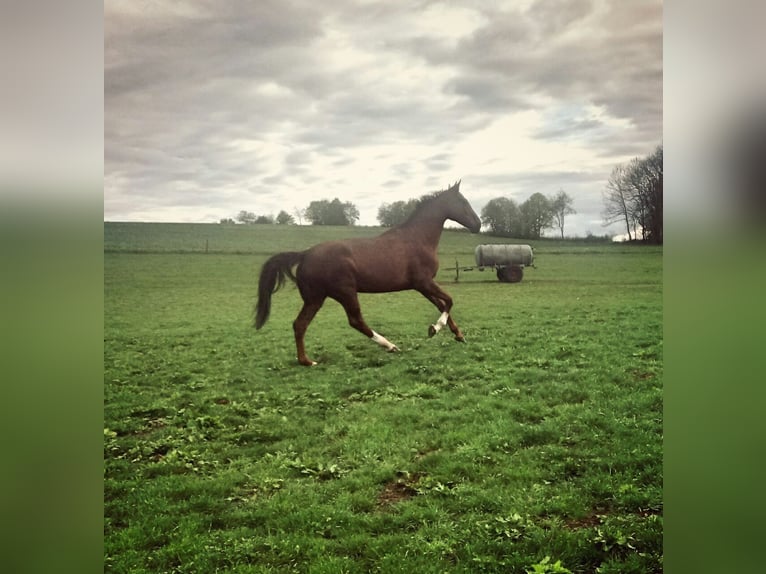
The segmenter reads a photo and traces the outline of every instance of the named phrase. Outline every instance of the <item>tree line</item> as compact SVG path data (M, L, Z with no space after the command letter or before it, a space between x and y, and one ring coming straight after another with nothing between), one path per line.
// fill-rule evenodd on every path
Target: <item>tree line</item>
M603 195L604 209L603 214L604 224L624 223L629 240L641 240L648 243L663 244L663 148L660 144L650 156L642 158L635 158L626 164L618 165L613 169Z
M658 244L663 244L663 148L661 144L647 157L634 159L613 169L603 194L604 209L602 214L605 225L623 222L629 239ZM497 197L490 200L481 211L481 220L492 236L539 239L546 229L554 229L563 240L566 217L577 212L573 209L573 199L562 189L548 197L537 191L521 204L508 197ZM297 219L300 225L304 218L313 225L355 225L359 218L359 211L353 203L334 198L313 201L304 209L294 208L293 215L283 210L275 217L271 215L259 215L243 210L234 218L222 218L219 223L295 225ZM376 218L382 227L392 227L403 223L419 205L420 198L381 204Z
M554 196L547 198L539 193L534 194L525 202L519 206L511 199L502 197L491 200L482 211L481 218L484 225L488 226L491 234L500 236L526 238L539 238L545 228L556 227L563 238L565 217L575 211L571 208L572 200L562 189ZM283 210L275 217L271 215L259 215L243 210L234 218L224 218L219 221L223 224L266 224L295 225L297 216L300 224L304 218L313 225L354 225L359 218L359 211L352 202L342 202L336 198L332 200L314 200L304 209L294 209L295 216ZM392 227L403 223L414 211L420 203L421 199L410 199L406 201L396 201L392 203L384 203L378 208L377 220L382 227Z
M233 224L237 223L244 224L294 224L294 218L284 210L279 213L276 218L272 215L256 215L255 213L243 210L239 212L236 218L224 218L220 219L219 223L224 224Z
M490 234L503 237L511 237L529 239L538 239L542 236L545 229L555 229L563 239L566 217L577 212L572 208L573 200L566 192L560 190L549 198L539 192L532 194L527 200L520 204L508 197L498 197L490 200L483 208L481 214L482 223L489 228Z
M235 218L223 218L218 221L222 224L263 224L296 225L296 217L300 225L305 217L305 219L315 225L354 225L360 216L357 208L352 202L342 202L337 198L330 200L314 200L304 209L295 208L292 215L284 210L280 211L276 217L272 215L258 215L249 211L240 211Z

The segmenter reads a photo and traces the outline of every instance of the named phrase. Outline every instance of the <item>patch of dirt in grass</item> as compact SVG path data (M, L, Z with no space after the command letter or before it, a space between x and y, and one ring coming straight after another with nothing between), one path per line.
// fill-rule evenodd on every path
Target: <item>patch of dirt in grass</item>
M146 420L145 424L146 425L134 431L132 434L136 436L143 437L149 435L155 431L159 429L163 428L167 426L167 421L163 418L158 418L154 419L150 419Z
M656 508L649 508L647 509L642 509L636 512L637 515L643 518L647 518L650 516L663 516L663 510Z
M147 409L141 409L135 410L129 414L132 418L152 419L159 419L170 416L174 413L170 408L151 408Z
M594 511L584 517L565 521L566 527L572 530L594 527L602 523L603 513L605 511Z
M572 530L595 527L603 523L604 519L611 511L605 508L596 508L587 515L583 517L574 519L566 520L565 525ZM633 513L642 518L646 518L653 515L661 515L662 511L658 509L643 509Z
M396 479L389 482L385 485L378 497L378 507L382 508L390 506L409 499L417 495L418 492L415 486L423 475L420 474L400 473Z
M429 455L440 452L441 448L434 447L418 451L415 458L416 460L420 460L424 458Z

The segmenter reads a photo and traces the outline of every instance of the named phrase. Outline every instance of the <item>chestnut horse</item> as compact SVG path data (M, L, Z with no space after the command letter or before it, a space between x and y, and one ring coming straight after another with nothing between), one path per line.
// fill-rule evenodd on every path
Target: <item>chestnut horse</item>
M464 336L449 314L454 300L433 281L438 269L437 248L445 221L449 219L461 224L474 233L480 231L481 221L459 190L460 180L447 189L422 198L418 206L406 221L373 238L355 238L321 243L303 252L285 252L274 255L264 263L260 274L254 327L259 330L269 317L272 295L284 284L286 276L296 282L304 304L293 324L298 360L303 365L310 366L315 364L306 354L304 343L305 331L328 296L343 305L350 325L389 351L399 351L395 345L369 327L362 317L357 293L379 293L414 289L426 297L442 313L437 322L429 327L429 336L435 335L446 323L459 341L464 341Z

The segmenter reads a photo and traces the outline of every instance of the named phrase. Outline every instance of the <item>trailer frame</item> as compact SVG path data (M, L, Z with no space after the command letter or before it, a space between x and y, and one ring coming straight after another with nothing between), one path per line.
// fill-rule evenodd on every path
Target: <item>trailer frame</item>
M455 270L455 275L454 282L459 282L460 272L465 272L477 270L483 272L488 269L495 270L499 281L511 283L519 283L523 278L525 267L537 268L535 264L528 266L521 264L495 265L479 266L467 266L461 267L458 260L455 260L455 266L450 268Z
M534 252L534 248L525 244L483 244L477 246L474 253L475 265L461 267L457 258L455 262L455 282L459 282L461 271L466 271L494 269L500 282L517 283L523 279L525 266L536 268Z

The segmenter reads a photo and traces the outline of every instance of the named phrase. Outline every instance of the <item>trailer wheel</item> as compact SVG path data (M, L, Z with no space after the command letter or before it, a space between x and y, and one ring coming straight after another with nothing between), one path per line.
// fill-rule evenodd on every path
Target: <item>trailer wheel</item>
M516 283L521 281L523 277L523 267L514 265L509 266L501 267L497 269L497 275L498 279L502 282Z

